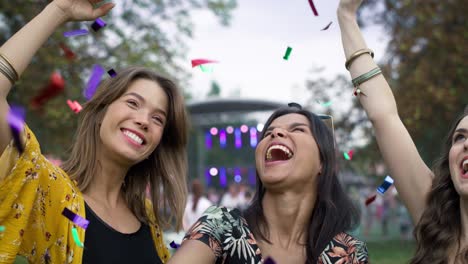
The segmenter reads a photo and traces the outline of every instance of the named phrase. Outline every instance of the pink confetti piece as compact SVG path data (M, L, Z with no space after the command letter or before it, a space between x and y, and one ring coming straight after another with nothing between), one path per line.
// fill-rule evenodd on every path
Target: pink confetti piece
M332 20L329 24L322 29L321 30L321 31L325 31L325 30L329 29L330 25L331 27L332 22Z
M89 224L89 220L86 219L76 214L67 208L65 207L62 212L62 216L63 215L71 221L77 225L85 229L87 228Z
M73 112L78 113L82 110L82 106L76 101L67 100L67 103L70 108Z
M378 195L374 194L370 196L366 199L365 204L367 206L376 200L376 196Z
M93 66L92 73L90 79L88 80L87 87L84 92L84 95L87 100L90 100L94 94L101 80L103 73L104 75L105 69L101 66L97 64Z
M214 63L218 63L218 61L205 59L193 59L192 61L191 59L192 67L195 67L203 64Z
M313 0L308 0L312 10L315 16L318 16L318 13L314 5Z
M65 32L62 34L66 37L68 37L79 36L86 35L90 32L88 30L84 29L77 29L79 30L74 30Z

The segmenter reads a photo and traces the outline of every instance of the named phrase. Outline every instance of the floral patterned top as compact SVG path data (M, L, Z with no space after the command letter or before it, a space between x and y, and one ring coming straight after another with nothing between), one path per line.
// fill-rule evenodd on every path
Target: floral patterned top
M202 217L194 224L185 236L183 241L190 240L198 240L209 246L215 255L216 259L216 264L222 264L226 263L235 264L247 263L252 264L258 264L263 262L262 255L254 237L248 226L246 221L241 215L240 211L236 209L230 210L224 207L220 207L212 206L206 210ZM321 254L318 260L318 264L361 264L368 263L368 254L366 244L345 233L340 233L331 240Z
M30 129L26 126L22 136L25 147L24 152L20 155L12 142L7 146L0 158L0 224L6 228L0 234L0 263L13 263L16 257L27 259L29 263L55 263L59 264L68 263L78 264L82 263L83 248L78 246L74 241L72 234L73 222L61 214L65 207L82 217L86 218L84 199L75 182L62 170L48 161L41 153L39 144ZM162 233L157 225L151 225L152 238L159 256L164 263L169 259L169 252L163 241ZM85 234L85 229L77 228L79 238L84 244ZM151 210L152 206L148 202L147 207L153 222L157 223Z

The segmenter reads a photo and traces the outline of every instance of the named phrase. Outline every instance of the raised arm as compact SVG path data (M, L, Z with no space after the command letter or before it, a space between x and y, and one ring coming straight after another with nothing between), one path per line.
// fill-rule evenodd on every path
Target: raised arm
M380 74L359 85L360 89L365 95L358 96L361 103L373 125L377 141L384 160L392 177L395 181L395 185L414 222L418 222L425 207L426 196L431 187L433 175L420 156L415 145L397 112L397 106L392 91L383 75ZM345 55L347 60L357 51L368 48L364 40L356 20L356 11L363 0L341 0L337 12ZM353 79L374 69L377 65L369 54L363 54L351 62L349 69Z
M103 0L56 0L48 4L46 8L5 43L0 48L0 54L7 60L3 59L3 65L11 65L20 77L21 75L30 62L33 56L37 51L56 29L58 27L66 21L75 20L92 20L104 15L115 5L111 3L107 3L98 8L93 8L93 4L101 2ZM12 83L5 75L0 72L0 156L12 138L12 136L6 118L9 108L6 98L11 88Z

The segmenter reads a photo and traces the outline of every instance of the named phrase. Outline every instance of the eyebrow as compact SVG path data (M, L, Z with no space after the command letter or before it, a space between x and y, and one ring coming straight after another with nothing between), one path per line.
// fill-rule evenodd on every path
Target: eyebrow
M460 128L456 130L455 130L454 134L458 132L464 133L468 133L468 130L464 128Z
M144 97L134 92L130 92L123 95L124 96L133 96L137 98L144 103L146 103L146 101ZM166 117L167 115L167 113L162 109L158 107L156 107L156 111L161 113L165 115Z
M308 127L308 125L307 124L295 122L296 123L293 123L289 125L289 129L291 129L298 126L304 126ZM276 128L275 126L271 126L264 132L270 131Z

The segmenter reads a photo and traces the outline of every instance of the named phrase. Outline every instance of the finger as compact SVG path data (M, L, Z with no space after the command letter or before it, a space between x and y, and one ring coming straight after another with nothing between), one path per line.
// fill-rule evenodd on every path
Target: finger
M93 17L97 18L103 16L104 16L116 5L113 3L106 3L98 8L93 10Z

